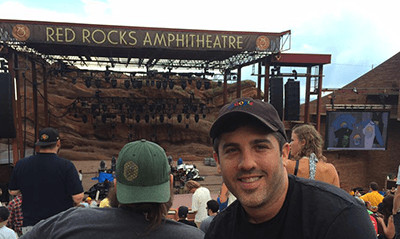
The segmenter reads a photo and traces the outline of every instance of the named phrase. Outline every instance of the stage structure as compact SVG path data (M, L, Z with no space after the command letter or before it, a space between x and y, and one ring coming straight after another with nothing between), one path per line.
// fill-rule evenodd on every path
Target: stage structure
M202 87L206 89L213 84L223 88L223 101L227 104L227 81L236 81L236 96L241 98L241 71L244 66L258 65L257 97L261 99L261 83L264 78L264 100L269 102L269 94L273 95L270 88L270 82L280 78L290 78L285 89L289 92L298 85L295 81L299 78L306 78L306 96L304 122L309 122L309 102L311 94L316 94L318 101L316 126L320 128L320 115L323 65L330 63L331 55L309 54L297 54L283 53L291 48L291 30L277 33L259 32L219 31L99 25L13 20L0 20L0 72L11 76L11 84L16 90L12 92L12 113L16 134L12 141L14 163L25 155L24 146L22 105L20 93L26 79L32 84L33 116L35 139L39 129L38 108L43 106L45 127L49 125L48 112L48 94L47 85L50 78L55 75L59 76L68 75L68 81L75 85L77 78L83 78L87 87L95 87L99 89L106 84L110 89L122 84L127 88L140 89L145 86L167 89L179 86L183 91L194 80L198 89ZM117 97L103 96L101 90L97 90L95 96L89 97L83 96L71 103L68 114L74 114L86 121L89 114L106 122L111 118L116 117L122 121L130 119L138 121L149 120L157 115L161 122L182 111L181 121L193 114L197 123L199 117L205 117L207 106L205 102L199 102L193 92L184 92L188 97L182 102L172 96L168 97L151 99L147 97ZM37 65L42 65L43 105L38 105L37 79L38 81ZM291 73L281 73L283 67L305 67L307 72L299 75L295 70ZM23 66L19 65L19 58L24 58L30 63ZM311 75L311 67L318 67L318 74ZM117 113L107 111L110 104ZM292 101L298 97L298 93L294 92ZM30 75L24 73L31 68ZM46 68L49 64L56 67Z

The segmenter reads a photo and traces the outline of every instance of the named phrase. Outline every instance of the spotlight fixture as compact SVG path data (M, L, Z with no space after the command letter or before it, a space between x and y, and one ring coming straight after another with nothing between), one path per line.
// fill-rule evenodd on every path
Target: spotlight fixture
M109 66L106 66L105 76L105 80L108 84L110 81L110 75Z
M201 81L199 80L197 80L196 83L196 88L200 90L202 85Z
M171 89L171 91L174 87L174 82L171 80L169 80L169 89Z
M126 79L124 82L124 85L126 89L129 89L130 85L130 80ZM132 81L132 86L134 86L133 82Z
M161 88L161 81L157 81L156 84L156 88L159 89Z
M134 90L137 86L136 79L132 78L131 77L131 81L130 79L132 86L132 87Z
M95 79L95 85L97 88L101 88L101 80L99 79Z
M85 80L85 84L87 88L90 88L91 86L91 79L90 78L86 78Z
M183 90L185 90L187 86L186 81L187 80L182 80L181 82L181 86Z
M162 86L165 91L168 86L168 81L167 80L163 80L162 82Z
M205 81L204 83L204 87L207 91L210 87L210 82L209 81Z
M85 115L82 115L82 119L83 123L87 123L88 120L87 115L83 114Z
M116 88L117 84L117 81L114 77L111 81L112 88Z
M134 82L136 82L136 87L139 89L143 88L142 87L142 80L138 80Z

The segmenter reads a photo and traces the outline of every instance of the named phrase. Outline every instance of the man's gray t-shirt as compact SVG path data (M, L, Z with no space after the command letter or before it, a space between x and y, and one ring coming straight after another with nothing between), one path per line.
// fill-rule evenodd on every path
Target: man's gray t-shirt
M139 213L134 212L128 209L118 208L73 208L49 218L41 221L30 231L21 238L28 239L38 239L49 238L53 239L62 238L105 238L109 239L132 238L185 238L192 239L203 238L204 234L200 229L181 223L167 219L163 221L159 227L149 232L147 229L150 224L145 219L144 215Z

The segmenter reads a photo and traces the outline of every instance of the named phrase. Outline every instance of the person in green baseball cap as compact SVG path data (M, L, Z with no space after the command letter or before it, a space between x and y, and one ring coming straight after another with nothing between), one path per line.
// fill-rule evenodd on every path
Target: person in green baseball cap
M116 171L115 190L110 191L109 195L111 208L76 208L65 211L51 218L40 222L27 234L25 238L77 238L94 237L111 239L116 238L203 238L204 234L200 229L165 218L172 203L172 188L169 163L164 149L155 143L143 139L138 141L127 143L119 153L116 165Z

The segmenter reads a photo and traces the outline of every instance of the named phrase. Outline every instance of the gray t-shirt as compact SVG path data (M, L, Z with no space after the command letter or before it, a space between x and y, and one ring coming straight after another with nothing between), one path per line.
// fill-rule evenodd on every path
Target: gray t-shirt
M104 238L108 239L119 238L174 238L203 239L204 233L197 228L181 223L167 219L163 221L159 227L149 232L147 230L149 223L145 218L143 214L133 212L127 209L117 208L72 208L45 220L40 221L35 227L21 238L28 239L38 239L49 238L53 239L62 238Z
M214 218L216 216L209 216L201 222L200 229L205 233L206 233L210 224Z

